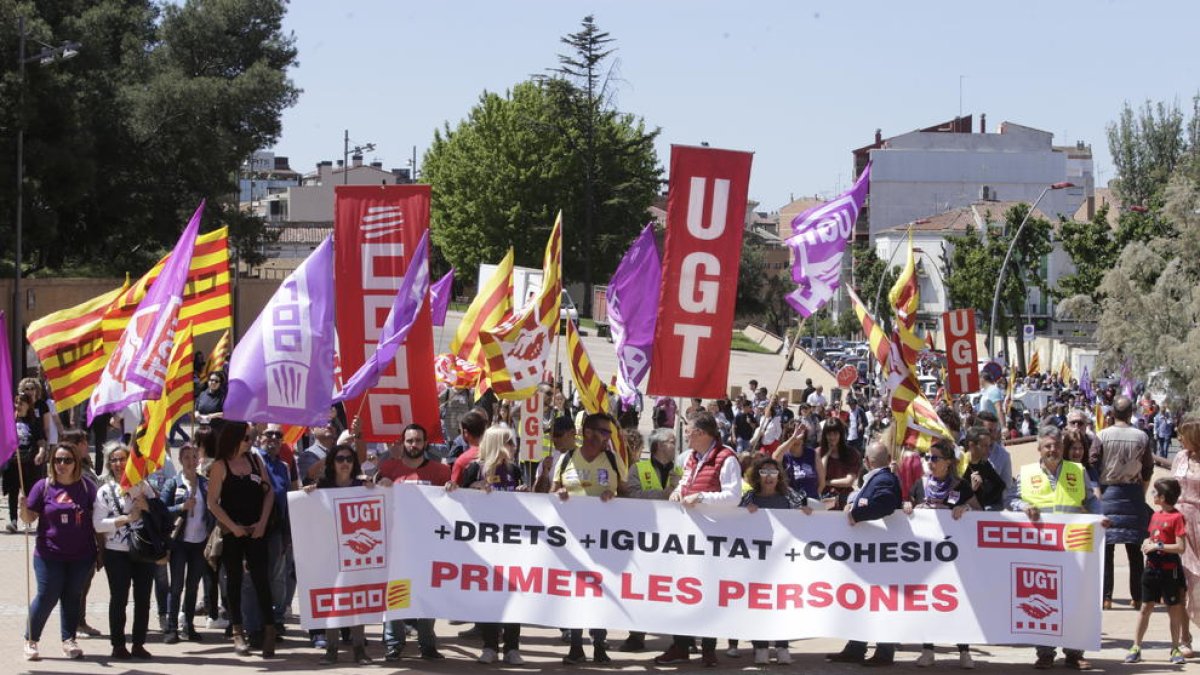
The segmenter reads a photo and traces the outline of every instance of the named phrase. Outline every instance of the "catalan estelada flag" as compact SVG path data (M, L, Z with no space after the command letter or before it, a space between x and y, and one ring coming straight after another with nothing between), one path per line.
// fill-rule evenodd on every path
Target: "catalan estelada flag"
M1039 352L1035 350L1029 361L1027 371L1027 375L1032 376L1040 374L1041 371L1040 356Z
M126 464L122 485L127 488L140 482L163 466L167 460L167 436L172 426L187 411L193 409L193 336L190 322L177 331L169 362L162 398L143 404L143 419L137 430L133 445L134 451Z
M487 373L493 391L500 399L523 400L535 395L546 370L547 358L552 351L558 331L562 290L561 260L562 256L562 217L560 212L553 227L544 252L542 286L539 293L507 321L489 330L481 331L479 337L484 354Z
M608 388L593 366L574 321L567 318L567 350L570 361L572 378L579 393L580 399L587 413L604 413L612 416L609 403ZM615 420L609 423L612 431L610 438L614 450L627 467L629 460L623 437Z
M451 353L468 362L482 365L484 361L482 349L479 339L481 331L495 327L509 317L512 307L514 252L511 248L499 264L494 274L479 288L476 296L469 306L452 340L449 348Z
M232 349L231 329L226 329L209 355L202 375L202 379L206 380L211 373L224 370L228 363Z
M228 237L228 226L211 232L197 236L182 296L183 300L178 319L179 324L192 323L194 336L232 328ZM159 276L169 257L169 253L121 295L103 321L105 352L110 354L150 286Z
M72 307L55 312L32 322L28 327L27 338L37 355L59 410L67 410L87 400L100 377L100 373L107 362L107 357L103 347L102 319L119 296L130 287L127 279L123 286Z

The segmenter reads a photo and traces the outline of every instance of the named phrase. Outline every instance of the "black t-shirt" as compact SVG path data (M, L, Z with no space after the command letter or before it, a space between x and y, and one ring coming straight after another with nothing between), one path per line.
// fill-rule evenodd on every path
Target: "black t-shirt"
M1005 489L1005 484L990 462L985 460L976 464L969 464L962 478L963 493L967 495L964 500L968 499L973 494L984 509L993 510L999 510L1003 508ZM980 489L976 491L971 489L971 476L977 473L982 477L982 483Z

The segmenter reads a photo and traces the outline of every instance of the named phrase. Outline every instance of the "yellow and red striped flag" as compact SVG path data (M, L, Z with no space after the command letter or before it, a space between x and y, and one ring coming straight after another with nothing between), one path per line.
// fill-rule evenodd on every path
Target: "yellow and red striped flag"
M1027 370L1027 375L1032 376L1040 374L1041 370L1040 359L1040 354L1036 349L1030 359Z
M542 286L540 293L509 320L489 330L480 331L479 338L485 357L487 375L494 393L501 399L524 400L535 394L546 370L547 357L551 353L558 331L562 289L561 261L562 257L562 216L560 211L553 227L544 252Z
M206 380L211 373L222 371L228 363L232 349L231 329L227 328L210 353L201 379Z
M228 238L228 226L211 232L197 236L183 294L183 302L179 312L178 324L192 323L194 336L231 328L231 304ZM105 352L111 353L150 286L157 279L169 257L169 253L119 297L103 320Z
M1094 406L1094 425L1097 433L1105 428L1106 428L1106 421L1104 413L1104 407L1102 403L1098 402Z
M143 404L143 419L137 430L133 445L134 451L127 462L122 484L126 488L132 487L163 466L167 460L167 437L172 426L187 411L193 408L193 336L191 324L187 323L177 332L171 354L162 397Z
M1065 384L1069 384L1073 376L1073 373L1066 359L1064 359L1059 368L1059 376L1061 381Z
M100 378L100 374L107 362L107 355L103 348L102 319L117 298L129 288L128 278L123 286L73 307L58 311L32 322L28 328L27 337L36 352L59 410L66 410L87 401Z
M474 300L470 304L450 344L449 351L467 362L483 366L484 360L479 335L485 330L495 327L502 322L511 314L512 305L514 253L511 247L486 283L481 285Z
M608 388L593 366L574 321L567 318L567 351L571 365L571 374L586 413L604 413L612 417ZM629 460L623 437L620 429L614 419L610 422L611 434L610 439L615 453L627 468Z

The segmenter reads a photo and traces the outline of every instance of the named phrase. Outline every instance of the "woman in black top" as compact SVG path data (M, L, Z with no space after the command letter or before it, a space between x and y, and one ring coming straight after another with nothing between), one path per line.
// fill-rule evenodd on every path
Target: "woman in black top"
M215 419L223 418L223 405L227 393L226 374L220 370L209 374L206 386L195 399L195 405L196 421L201 424L209 424Z
M22 478L25 486L30 487L43 477L44 456L42 449L45 443L44 430L34 411L35 400L32 394L26 392L23 385L22 389L14 399L14 416L18 446L17 451L4 466L3 475L3 489L7 497L9 520L6 528L9 533L16 533L18 529L18 497L22 489Z
M962 476L965 503L976 509L992 511L1000 511L1005 509L1004 500L1006 486L1002 478L988 459L993 439L987 429L981 426L968 428L963 440L964 450L967 454L967 465Z
M251 450L253 438L246 422L226 422L219 431L215 460L210 468L207 506L223 531L221 564L226 574L228 593L227 601L235 650L239 655L249 655L249 650L242 626L241 595L236 589L242 588L243 566L249 571L263 622L263 657L274 657L276 632L268 574L268 559L265 535L274 500L270 481L263 462Z

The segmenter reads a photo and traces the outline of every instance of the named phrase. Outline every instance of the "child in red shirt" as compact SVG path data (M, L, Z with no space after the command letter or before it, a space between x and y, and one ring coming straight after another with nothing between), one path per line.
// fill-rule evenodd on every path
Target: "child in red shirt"
M1142 579L1142 605L1133 645L1125 659L1126 664L1141 662L1141 645L1155 604L1161 601L1168 609L1172 647L1169 661L1173 664L1184 664L1185 660L1180 649L1182 631L1185 624L1183 597L1186 586L1180 557L1186 549L1186 525L1183 515L1173 508L1181 493L1180 483L1171 477L1156 480L1153 487L1154 502L1161 509L1153 514L1149 527L1150 537L1143 542L1142 549L1147 558Z

